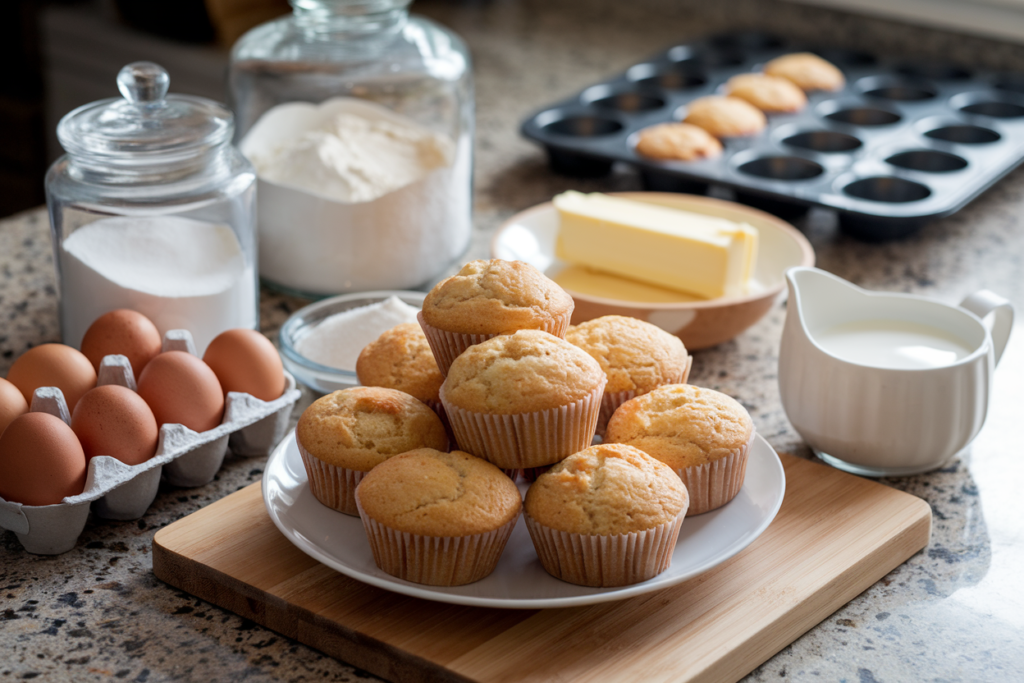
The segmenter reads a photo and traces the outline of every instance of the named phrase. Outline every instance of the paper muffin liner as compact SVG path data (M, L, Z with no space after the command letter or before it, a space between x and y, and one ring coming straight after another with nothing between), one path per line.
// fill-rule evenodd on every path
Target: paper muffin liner
M446 420L446 414L442 403L438 400L431 399L423 401L430 408L440 417L443 422Z
M434 327L425 322L422 311L417 313L417 319L424 332L434 356L441 374L446 377L452 362L463 352L471 346L478 344L499 335L495 334L467 334L451 332ZM563 339L568 328L572 311L538 328L555 336Z
M500 468L532 468L555 464L590 445L595 432L605 380L589 394L574 403L542 411L512 414L494 414L469 411L446 402L443 386L441 395L460 449L487 460Z
M614 412L624 403L640 394L635 390L627 390L623 391L610 393L605 393L602 398L598 421L595 432L603 438L609 421Z
M727 456L705 464L674 470L684 482L690 497L689 514L696 515L716 509L726 504L736 497L743 486L748 458L748 454L754 438L754 432L746 444Z
M459 450L450 422L444 407L440 400L428 400L423 402L437 414L441 421L448 437L450 450Z
M455 586L469 584L484 578L493 572L519 517L519 513L510 521L492 531L464 536L429 536L400 531L387 526L368 516L359 504L357 493L356 498L358 513L363 523L376 564L383 571L398 578L415 583L438 586Z
M644 531L613 535L589 535L560 531L539 523L524 512L526 524L538 556L544 569L554 577L573 584L595 587L610 587L636 584L650 579L667 570L670 565L682 523L688 510L684 507L675 519Z
M367 473L328 464L306 451L300 442L296 439L299 452L306 471L311 491L316 499L326 506L343 513L354 516L358 516L355 494L356 487Z
M628 390L617 392L607 392L603 395L601 409L597 425L596 432L599 436L604 436L608 422L613 414L623 403L647 392L640 392L636 390ZM692 365L692 356L687 355L686 364L679 376L666 378L659 386L670 384L685 384L688 379Z

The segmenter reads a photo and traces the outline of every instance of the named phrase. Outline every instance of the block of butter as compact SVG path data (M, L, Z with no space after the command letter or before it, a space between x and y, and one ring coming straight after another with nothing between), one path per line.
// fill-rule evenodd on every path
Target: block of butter
M755 270L758 247L758 230L750 225L655 204L594 193L587 194L569 191L556 196L553 201L559 215L560 223L556 245L556 255L559 259L633 279L710 298L744 295Z

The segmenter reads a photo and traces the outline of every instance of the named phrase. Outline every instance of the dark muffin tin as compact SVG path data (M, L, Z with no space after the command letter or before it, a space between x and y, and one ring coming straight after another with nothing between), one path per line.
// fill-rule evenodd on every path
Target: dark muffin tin
M546 147L553 170L567 175L593 177L607 174L616 161L637 167L648 190L703 193L711 184L734 189L737 200L792 218L813 205L837 210L843 230L869 241L904 237L928 220L953 214L1024 160L1024 76L942 65L889 60L866 53L799 46L769 35L744 33L723 35L677 45L571 97L536 112L522 123L522 134ZM688 101L716 92L734 74L761 70L765 62L782 54L813 51L840 68L848 80L842 91L808 93L808 106L798 114L770 114L768 128L758 136L724 139L724 153L716 159L687 162L649 160L633 151L638 130L657 123L682 119Z

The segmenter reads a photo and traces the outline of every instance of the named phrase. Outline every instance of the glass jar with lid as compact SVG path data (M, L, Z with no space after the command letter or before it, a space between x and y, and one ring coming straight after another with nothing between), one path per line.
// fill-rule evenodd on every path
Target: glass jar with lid
M95 102L75 109L60 121L56 133L66 152L47 172L46 187L59 288L61 330L64 343L78 347L86 330L99 315L120 308L134 309L150 318L162 334L170 329L189 329L201 354L211 339L225 329L258 326L257 236L255 227L256 175L250 163L232 146L233 116L224 106L205 98L168 94L169 78L164 68L150 62L136 62L121 69L116 82L123 97Z
M408 12L409 0L291 0L294 13L250 30L233 46L229 76L230 100L238 121L236 141L257 170L259 191L260 275L266 282L293 293L316 296L377 289L404 289L425 285L468 249L471 231L472 144L474 120L472 76L469 55L461 39L447 29Z

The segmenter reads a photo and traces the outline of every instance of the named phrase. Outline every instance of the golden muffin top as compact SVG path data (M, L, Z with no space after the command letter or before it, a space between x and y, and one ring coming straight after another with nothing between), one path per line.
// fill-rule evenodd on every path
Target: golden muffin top
M794 112L802 110L807 105L807 98L803 91L790 80L761 73L749 73L733 76L727 82L725 88L728 95L743 99L765 112Z
M493 259L470 261L457 274L438 283L425 298L422 311L424 321L431 326L451 332L466 334L509 334L521 329L539 329L549 326L557 327L555 321L569 318L574 306L572 298L559 286L534 267L524 262Z
M841 70L831 63L815 54L803 52L784 55L776 58L768 62L764 68L764 73L789 80L805 91L813 91L818 90L835 91L841 89L845 84L845 78Z
M300 417L296 430L297 442L311 455L328 464L358 471L368 471L392 456L422 447L447 450L448 438L443 424L435 412L418 399L401 391L378 387L355 387L334 392L319 399L309 406Z
M604 439L608 442L628 444L634 446L676 470L707 463L722 458L743 448L750 440L755 429L747 411L734 399L717 391L683 384L661 386L648 393L629 400L618 408L609 421Z
M356 364L357 377L362 385L383 387L403 391L424 402L435 402L439 400L438 394L443 378L421 326L417 323L403 323L388 330L362 350Z
M593 319L569 328L565 340L586 352L598 362L608 378L605 393L634 391L645 393L663 384L673 384L685 381L689 360L685 347L679 338L649 323L631 317L612 315Z
M766 128L767 120L763 112L742 98L717 95L709 95L694 100L687 104L685 122L698 126L717 138L740 137L758 134Z
M429 536L464 536L492 531L515 519L521 510L522 500L518 489L511 479L493 464L461 451L443 452L423 447L391 458L367 473L357 488L357 497L365 514L383 525L400 531Z
M574 403L596 392L599 396L606 382L605 374L596 360L582 350L560 338L539 330L520 330L513 334L497 336L467 349L452 364L442 388L443 400L459 408L475 412L501 414L526 413L547 410Z
M617 535L647 530L672 521L688 507L689 497L685 486L672 469L634 447L621 444L601 444L573 454L540 476L526 493L525 510L536 522L560 531L590 535Z

